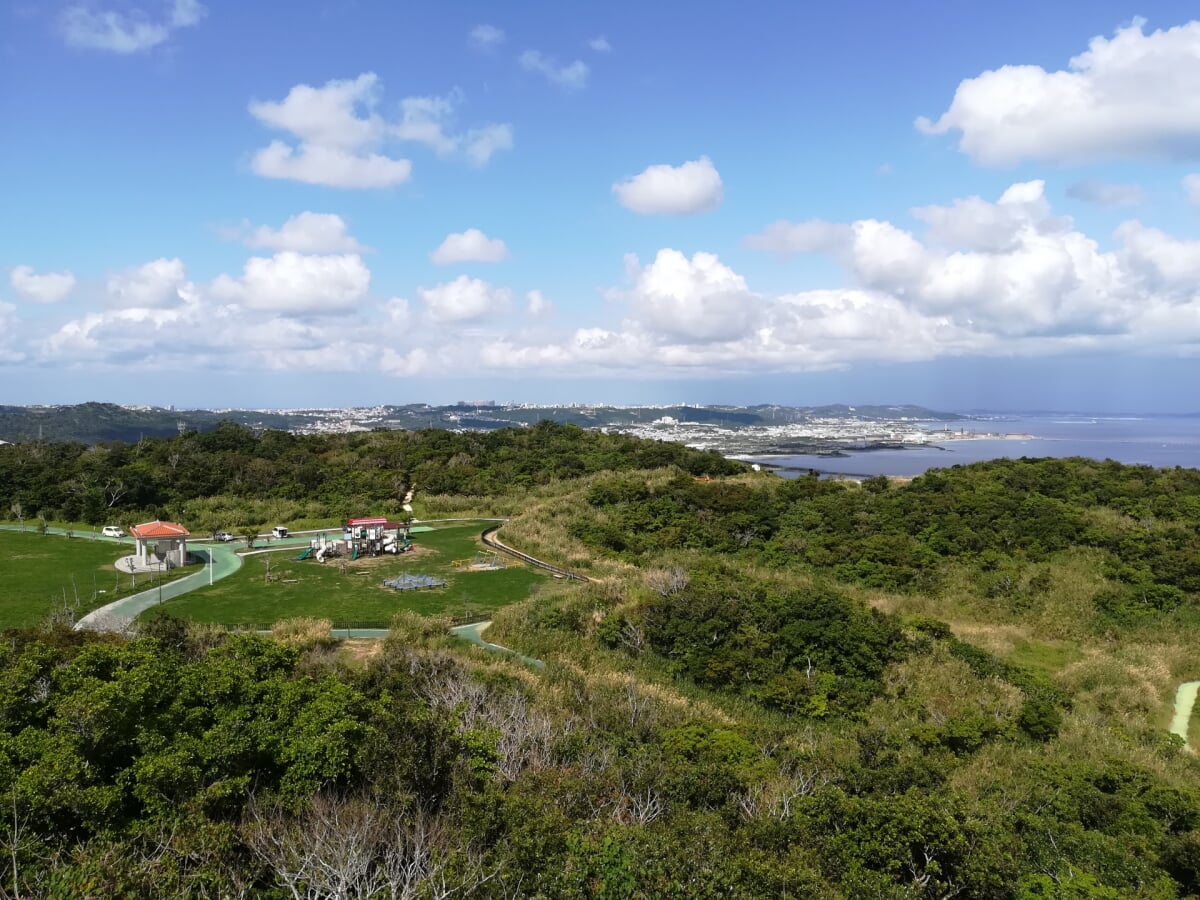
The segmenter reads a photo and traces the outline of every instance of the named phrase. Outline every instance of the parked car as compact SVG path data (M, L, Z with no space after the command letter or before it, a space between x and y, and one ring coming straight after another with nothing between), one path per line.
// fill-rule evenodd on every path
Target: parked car
M104 537L121 538L125 536L125 532L120 527L113 525L107 525L103 527L101 532Z
M288 528L283 526L276 526L272 528L271 536L275 538L286 538L288 535Z
M235 540L235 536L231 533L227 531L218 531L213 533L213 540L221 542L229 542Z

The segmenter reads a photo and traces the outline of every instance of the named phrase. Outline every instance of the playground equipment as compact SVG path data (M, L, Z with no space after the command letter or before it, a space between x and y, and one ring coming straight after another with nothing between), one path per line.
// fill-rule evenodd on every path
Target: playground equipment
M348 556L352 561L364 556L373 557L384 553L395 554L411 551L412 547L407 524L389 522L384 518L358 518L349 520L339 540L323 533L312 540L307 551L296 558L300 560L314 558L321 563L327 559Z
M494 550L482 550L476 552L472 558L453 561L453 565L460 568L468 568L472 570L480 570L487 571L502 570L511 565L516 566L522 565L520 560L509 560Z
M354 558L363 555L375 556L384 553L396 554L409 551L412 547L407 524L389 522L386 518L377 517L373 518L352 518L348 520L343 537L349 547L356 551Z
M433 576L403 573L397 577L383 580L384 585L401 591L416 590L427 588L445 587L447 583L444 579L437 578Z
M296 557L296 561L302 561L312 557L315 549L311 546L305 549L300 555Z

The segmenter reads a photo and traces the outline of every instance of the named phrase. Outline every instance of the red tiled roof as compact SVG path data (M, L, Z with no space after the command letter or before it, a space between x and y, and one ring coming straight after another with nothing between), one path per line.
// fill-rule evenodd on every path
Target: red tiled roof
M130 528L131 532L135 537L143 539L156 539L183 537L191 536L189 531L177 523L154 520L156 521L141 524Z

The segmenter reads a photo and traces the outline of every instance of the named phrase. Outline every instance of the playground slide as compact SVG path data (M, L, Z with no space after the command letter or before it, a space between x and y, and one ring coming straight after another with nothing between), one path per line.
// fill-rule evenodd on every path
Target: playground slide
M309 558L313 555L313 551L311 547L305 550L298 556L296 558L297 561L301 561L305 560Z

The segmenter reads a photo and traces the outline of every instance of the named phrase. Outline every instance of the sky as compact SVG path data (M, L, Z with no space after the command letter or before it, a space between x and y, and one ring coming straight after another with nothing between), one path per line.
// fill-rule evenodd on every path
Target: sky
M1200 356L1200 13L1189 3L842 3L553 2L400 4L383 0L297 0L286 5L208 0L13 0L0 8L0 404L108 402L186 407L352 406L473 399L555 403L918 403L941 409L1199 412Z

